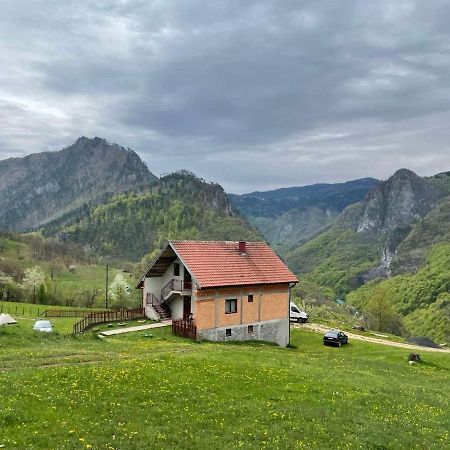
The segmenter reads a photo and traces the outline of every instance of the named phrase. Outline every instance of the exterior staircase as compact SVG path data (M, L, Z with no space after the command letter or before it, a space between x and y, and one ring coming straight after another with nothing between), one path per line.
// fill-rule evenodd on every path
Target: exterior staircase
M156 320L166 320L171 318L171 311L169 306L165 302L161 302L154 294L148 293L146 299L146 309L145 307L147 317Z
M164 304L156 303L153 306L153 307L159 316L160 320L165 320L170 318L171 317L171 313L170 309L167 304L163 303Z

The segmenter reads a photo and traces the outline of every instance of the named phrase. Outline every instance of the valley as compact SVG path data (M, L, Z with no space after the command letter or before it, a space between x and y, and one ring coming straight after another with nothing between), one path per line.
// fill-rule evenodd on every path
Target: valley
M335 184L320 184L239 195L227 194L220 185L206 181L187 171L179 171L157 178L133 151L99 138L82 138L60 152L38 154L0 162L0 192L3 199L15 204L4 203L3 229L21 233L12 238L2 237L0 268L3 299L31 301L21 288L26 267L40 266L45 274L45 299L56 304L88 304L99 306L103 303L105 264L112 266L111 280L118 274L123 274L130 287L161 249L166 239L233 240L267 240L300 279L300 287L293 290L294 300L308 308L324 304L336 310L336 300L358 309L369 326L407 336L424 334L442 343L450 341L449 310L450 285L447 256L450 243L450 171L430 177L421 177L406 169L401 169L384 181L366 178ZM73 249L69 256L53 255L45 261L31 256L31 242L41 239L44 247L60 246ZM374 319L375 301L383 304L384 321ZM75 274L69 272L69 265L78 267ZM30 186L23 185L24 176L30 182Z

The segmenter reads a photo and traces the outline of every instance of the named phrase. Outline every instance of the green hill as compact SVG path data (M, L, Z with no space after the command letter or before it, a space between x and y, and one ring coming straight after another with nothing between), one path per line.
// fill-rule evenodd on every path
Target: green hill
M415 272L423 263L430 248L434 244L450 242L450 196L445 198L420 221L414 225L411 231L405 239L399 245L392 263L392 270L394 274L401 273Z
M87 307L103 307L105 295L105 265L92 255L75 245L67 243L63 244L51 239L45 239L35 234L22 235L7 233L0 235L0 301L12 301L42 304ZM37 268L38 280L35 288L30 288L25 282L27 270ZM111 280L123 270L111 268L109 274ZM123 274L129 279L131 285L134 281L134 275L127 273Z
M137 261L145 254L162 246L165 239L246 240L262 239L246 221L233 212L226 195L221 186L213 183L208 183L192 174L182 171L161 178L160 182L142 194L130 193L116 196L105 203L83 211L80 218L70 216L65 224L63 219L42 229L43 234L47 236L56 235L60 240L88 247L98 254L129 260Z
M347 295L347 302L361 310L365 309L369 301L381 293L398 314L404 318L404 335L427 336L441 342L450 342L450 243L433 246L429 252L426 261L415 274L401 275L395 276L387 280L372 282L352 292Z
M447 175L441 175L427 179L421 178L409 171L402 169L370 192L364 201L350 206L330 225L306 243L287 253L286 259L291 268L308 284L335 298L346 298L375 323L375 303L382 304L389 319L372 326L412 336L420 332L443 342L449 340L448 306L447 301L450 296L450 284L449 261L446 255L450 253L450 197L446 197Z

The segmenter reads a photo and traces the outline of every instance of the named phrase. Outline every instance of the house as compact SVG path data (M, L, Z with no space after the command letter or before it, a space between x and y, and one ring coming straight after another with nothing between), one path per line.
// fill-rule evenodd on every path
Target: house
M183 325L196 324L196 337L214 341L235 340L261 340L273 342L285 347L289 341L289 311L290 289L298 280L268 245L262 242L198 241L168 241L163 250L139 281L137 287L143 290L143 305L149 318L158 319L171 318Z

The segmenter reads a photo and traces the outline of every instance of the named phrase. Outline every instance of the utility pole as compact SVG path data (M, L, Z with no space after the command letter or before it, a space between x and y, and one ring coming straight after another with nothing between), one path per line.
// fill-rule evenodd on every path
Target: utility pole
M105 300L105 309L108 309L108 273L109 267L107 263L106 268L106 281Z

